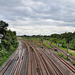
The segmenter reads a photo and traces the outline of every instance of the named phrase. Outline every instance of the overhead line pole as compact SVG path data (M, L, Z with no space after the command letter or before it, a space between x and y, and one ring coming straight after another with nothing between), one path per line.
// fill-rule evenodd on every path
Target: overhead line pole
M9 52L11 49L11 34L9 29Z
M68 51L69 47L67 42L67 59L68 61L68 57L69 55Z

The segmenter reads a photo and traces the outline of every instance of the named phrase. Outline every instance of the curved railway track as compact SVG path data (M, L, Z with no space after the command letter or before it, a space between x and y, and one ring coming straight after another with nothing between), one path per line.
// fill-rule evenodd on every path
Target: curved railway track
M57 50L62 53L66 56L67 56L67 52L66 52L63 50L50 43L46 41L46 42L56 49ZM73 61L75 62L75 57L74 57L70 55L68 57Z
M50 51L53 55L54 57L58 59L64 64L75 74L75 67L69 64L67 61L60 57L55 53Z
M48 57L46 55L40 52L31 44L30 45L29 43L30 47L31 45L34 50L34 52L39 59L39 62L40 60L43 66L41 66L45 68L44 69L45 71L42 70L43 74L44 75L44 74L47 75L51 74L54 75L64 75L62 73L50 59L48 59ZM41 73L40 75L42 75Z
M56 57L58 59L64 64L75 74L75 67L74 66L69 64L66 60L60 57L55 53L51 50L48 49L51 53L53 53L54 57ZM45 46L44 48L46 48ZM52 51L52 52L51 52L51 51Z
M75 68L73 67L67 62L62 58L61 58L55 54L53 55L56 57L63 63L75 74Z
M69 64L66 60L62 58L55 53L52 50L51 51L49 50L50 52L53 53L53 55L55 58L59 59L63 64L65 64L72 72L75 73L75 67ZM52 52L51 51L52 51Z
M7 73L6 73L14 60L16 59L16 55L17 57L17 59L14 64L12 69L11 70L10 75L66 75L75 74L75 68L73 67L67 62L63 59L59 57L59 56L54 53L53 54L51 50L49 55L48 50L43 50L45 49L41 48L38 46L30 42L28 42L21 40L22 44L22 48L19 48L19 50L17 50L15 54L11 59L12 60L10 60L6 63L4 67L3 66L1 70L0 68L0 75L7 75ZM65 70L63 66L61 66L61 63L63 63L64 67L65 65ZM60 65L58 62L55 61L59 60L60 61ZM25 55L26 57L26 63L24 59L25 57ZM25 50L27 55L27 57L25 54ZM23 69L23 73L21 72ZM24 62L25 65L23 65Z
M11 59L12 60L10 60L2 67L0 71L0 75L4 75L4 74L8 69L14 60L18 53L18 49L15 54Z
M57 56L53 55L56 57L65 65L75 74L75 68L73 67L67 62L63 59L60 58L60 59L57 57L58 55ZM49 55L45 54L45 51L44 53L47 57ZM40 48L39 51L41 51ZM43 54L42 52L41 54ZM46 58L46 57L45 56L45 58ZM48 59L49 59L49 58L48 57ZM53 62L53 64L54 64L54 63ZM55 68L55 70L56 70L56 69Z
M18 50L16 50L15 54L12 56L8 62L5 62L7 63L3 66L2 67L0 70L0 75L7 75L9 74L5 72L8 72L8 70L13 62L15 61L15 62L11 70L10 69L11 73L10 75L15 75L13 74L18 75L19 75L21 70L22 65L24 57L24 54L25 50L21 50L20 51L21 45ZM21 53L19 52L21 51ZM25 46L25 45L24 44L24 46Z
M20 75L21 69L22 69L22 65L24 61L23 62L24 58L25 49L22 49L22 51L21 49L16 63L13 68L11 72L11 75Z

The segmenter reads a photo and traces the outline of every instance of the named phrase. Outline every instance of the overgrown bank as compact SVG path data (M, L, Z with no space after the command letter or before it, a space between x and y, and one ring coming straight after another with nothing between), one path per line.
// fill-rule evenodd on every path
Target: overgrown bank
M7 29L8 25L5 27L6 24L8 24L2 21L0 21L0 34L3 34L3 37L1 41L0 48L0 66L5 62L16 49L18 46L18 42L17 38L16 33L17 32L13 31ZM3 25L4 25L4 26L3 27Z

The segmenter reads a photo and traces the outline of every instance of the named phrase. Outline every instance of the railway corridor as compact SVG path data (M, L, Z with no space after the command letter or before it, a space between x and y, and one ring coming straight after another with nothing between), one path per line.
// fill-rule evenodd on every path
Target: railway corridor
M34 44L33 43L21 40L19 44L19 46L17 50L15 52L9 59L0 69L0 75L75 75L75 67L71 65L67 62L62 59L57 55L55 54L51 51L46 48L42 49L44 48L41 48Z

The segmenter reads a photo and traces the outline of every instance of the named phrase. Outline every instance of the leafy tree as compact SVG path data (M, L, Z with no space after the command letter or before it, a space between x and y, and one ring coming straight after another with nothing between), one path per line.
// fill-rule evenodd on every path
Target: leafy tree
M61 40L62 47L66 48L67 46L66 39L65 38Z
M13 31L14 35L16 35L16 33L17 32Z
M67 33L65 33L61 34L61 38L63 39L64 37L66 39L66 43L70 43L68 42L71 41L73 36L73 33L69 32Z
M52 38L52 42L57 43L58 43L58 42L57 38Z
M51 37L54 38L60 38L61 37L60 34L52 34Z
M5 35L5 32L8 26L8 23L4 22L5 21L0 21L0 33Z
M69 48L75 50L75 35L74 38L70 41L69 46Z

